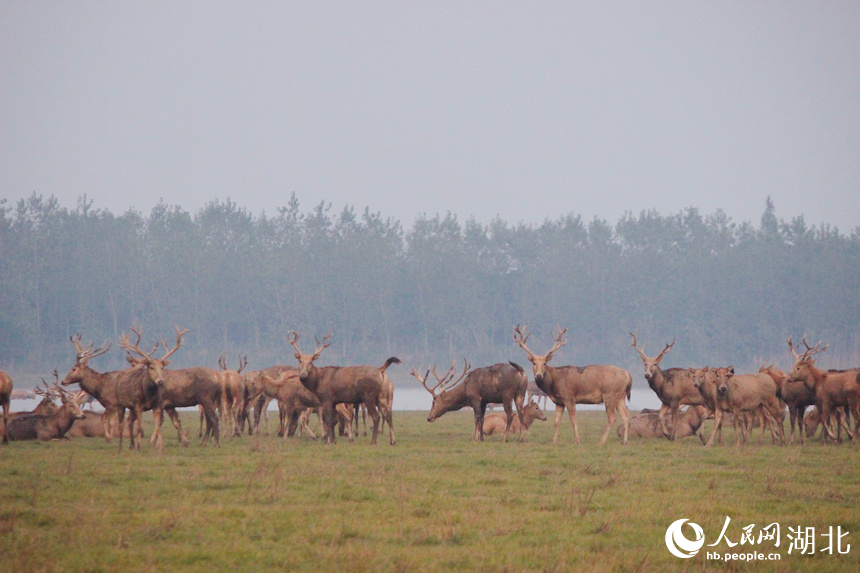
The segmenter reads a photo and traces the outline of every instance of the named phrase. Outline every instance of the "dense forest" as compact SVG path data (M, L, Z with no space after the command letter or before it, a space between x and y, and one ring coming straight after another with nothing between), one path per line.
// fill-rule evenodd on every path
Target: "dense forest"
M612 363L633 369L638 385L641 365L629 341L633 330L653 355L674 338L676 345L667 365L730 364L750 368L763 361L789 365L788 335L831 344L821 363L830 367L860 366L860 226L847 235L828 225L807 226L802 216L787 222L778 218L769 198L759 223L735 222L722 210L706 216L693 207L676 214L629 213L614 224L569 213L535 226L495 220L486 225L451 214L418 217L409 228L370 209L333 211L324 201L304 212L294 196L273 215L254 215L230 200L211 202L194 214L162 201L147 216L132 209L120 216L96 207L84 195L73 210L58 204L57 199L34 194L12 206L0 201L0 369L33 373L68 368L75 358L69 336L82 332L85 341L112 341L115 347L97 364L97 369L121 368L123 355L115 342L131 325L141 325L146 345L162 337L172 344L177 326L191 330L174 365L215 365L223 351L234 364L239 353L248 355L250 368L294 360L284 335L291 330L302 332L301 347L311 349L315 337L333 333L333 345L324 355L325 364L380 363L393 354L413 365L467 356L475 366L510 359L525 363L522 351L512 342L512 325L529 322L531 349L541 352L551 344L549 333L558 325L569 328L569 344L555 355L556 364Z

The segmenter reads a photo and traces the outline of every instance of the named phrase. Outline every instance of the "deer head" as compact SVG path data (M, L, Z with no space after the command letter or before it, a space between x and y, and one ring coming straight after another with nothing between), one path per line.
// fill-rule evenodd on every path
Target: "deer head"
M85 348L81 342L82 336L80 333L70 337L76 353L76 363L61 383L63 385L68 385L79 382L83 376L83 372L88 369L88 360L106 353L110 349L111 345L106 341L97 349L93 350L93 343L88 344Z
M133 344L127 334L121 335L120 345L127 353L127 359L131 365L139 365L146 369L149 379L160 387L164 384L163 369L167 367L171 362L168 358L176 352L182 346L182 337L189 331L186 329L181 331L176 327L177 336L175 345L171 350L167 350L167 343L162 340L161 343L166 353L160 358L155 358L152 356L158 348L159 343L155 343L153 349L147 353L140 349L139 345L141 340L141 331L139 327L132 327L131 331L136 335L137 339Z
M806 342L805 335L802 341L806 349L801 355L796 351L791 337L788 338L787 342L790 350L795 358L795 362L788 376L788 381L804 382L810 390L813 390L814 382L814 377L810 374L816 360L811 357L825 351L828 345L821 347L821 339L815 346L811 346Z
M304 354L299 348L297 344L300 334L294 331L290 331L287 336L287 339L295 351L294 355L299 362L299 374L300 380L305 381L308 377L313 367L314 361L318 359L322 351L331 345L332 334L329 334L323 337L322 342L315 338L316 344L316 349L313 354Z
M632 344L635 350L639 353L645 368L645 375L646 380L651 381L656 377L660 362L663 358L674 346L675 340L673 339L672 343L666 345L662 351L655 357L648 357L644 352L644 343L641 347L637 347L636 334L630 332L633 339Z
M543 355L536 355L525 345L529 336L525 333L528 323L521 328L518 324L514 329L513 339L527 354L527 358L533 365L534 378L536 383L541 383L546 374L547 363L552 359L554 353L568 342L567 338L562 339L567 331L567 328L562 329L558 324L556 333L552 335L554 343L550 351Z
M464 379L470 368L468 361L464 358L464 368L462 373L455 381L456 369L456 358L446 373L440 377L437 372L435 364L432 368L433 374L437 381L436 385L431 388L427 384L427 379L431 370L428 368L423 377L420 373L421 367L417 373L413 367L410 374L419 380L428 392L433 396L433 400L430 412L427 418L428 422L432 422L440 416L451 409L450 390L456 386Z

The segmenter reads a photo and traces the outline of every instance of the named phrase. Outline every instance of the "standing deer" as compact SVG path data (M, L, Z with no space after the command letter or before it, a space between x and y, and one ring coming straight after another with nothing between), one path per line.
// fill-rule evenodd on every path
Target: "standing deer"
M795 426L796 424L801 444L805 444L804 418L807 407L815 404L815 394L801 381L792 381L785 372L772 365L768 366L762 365L759 372L770 376L779 388L779 397L787 404L790 418L790 444L794 442Z
M747 442L752 424L748 422L747 416L751 416L762 410L766 418L771 424L771 431L774 441L778 433L780 444L784 443L783 423L784 419L784 407L777 395L777 387L771 377L762 373L735 375L733 366L712 369L716 380L704 380L715 397L715 424L706 446L711 446L716 433L722 426L724 413L731 412L736 439L736 445L740 445L740 435L737 430L737 422L743 415L741 432L743 436L743 443Z
M37 440L46 441L56 439L62 439L72 426L75 420L85 418L84 414L80 407L80 402L86 397L86 393L82 391L72 394L55 385L54 395L60 398L62 404L59 408L55 407L53 412L46 414L25 414L17 416L9 422L7 430L8 438L13 441L28 440ZM51 391L46 389L47 393L41 394L50 400Z
M576 404L604 404L608 420L599 445L604 445L615 422L617 412L625 429L622 443L626 444L628 440L629 415L624 399L630 399L632 384L632 376L627 370L611 365L591 365L583 367L572 366L552 367L548 365L554 353L569 341L564 336L567 331L559 326L557 333L553 335L554 344L551 350L543 355L537 355L527 347L526 323L522 328L518 325L514 327L514 340L527 354L528 360L532 363L535 382L540 390L544 392L556 406L553 443L557 443L559 426L564 410L568 409L569 418L574 430L576 444L581 443L576 418Z
M11 376L4 372L0 371L0 407L2 407L3 436L2 441L3 444L8 443L7 436L7 428L11 395L13 390L13 382Z
M226 363L226 353L219 358L219 366L221 370L219 374L219 380L221 384L221 403L220 407L221 419L225 421L225 426L234 437L242 436L239 425L242 415L245 409L245 397L246 391L244 378L240 374L247 365L247 356L239 358L239 368L235 370L228 369ZM205 413L200 407L201 435Z
M809 390L815 394L815 405L820 411L821 419L824 429L831 440L835 442L837 437L832 428L832 415L836 409L843 408L849 410L855 421L855 430L851 430L847 416L841 416L841 423L850 436L853 443L860 432L860 369L824 371L814 366L815 360L811 356L825 351L827 346L820 348L821 340L813 348L803 339L806 350L801 356L795 350L790 337L788 341L789 347L795 358L795 363L789 375L789 380L803 382Z
M451 366L444 376L439 377L434 366L432 370L437 383L432 389L426 383L430 369L422 376L412 368L411 375L419 380L433 397L432 407L427 419L429 423L446 413L470 406L474 412L475 428L473 440L482 442L484 438L483 426L487 404L500 402L505 410L506 424L502 442L506 441L513 422L513 407L515 405L520 424L519 431L519 441L524 441L524 403L527 386L527 377L522 368L514 363L506 364L502 363L476 369L470 371L470 366L465 359L463 373L454 381L456 362L452 362Z
M111 442L113 434L112 423L117 417L118 410L117 389L120 382L132 374L135 369L140 369L141 366L133 364L131 368L119 371L100 373L90 368L89 363L91 359L104 354L109 350L111 345L106 341L97 349L93 350L93 343L88 344L85 348L81 342L82 334L77 334L70 338L76 353L76 360L75 364L61 383L64 386L78 383L80 388L98 400L105 410L102 418L103 430L106 441Z
M175 353L181 345L181 336L187 331L180 333L177 327L177 345L169 351L164 343L165 355L158 359L152 356L160 345L156 343L151 351L147 353L140 349L141 331L138 327L130 328L138 338L133 344L125 333L121 336L120 346L127 352L129 362L138 366L131 374L117 383L118 428L122 428L126 408L129 412L130 449L140 449L142 415L144 411L160 409L162 402L161 390L165 383L165 367L170 364L168 357ZM123 433L119 431L119 448L121 451ZM156 448L162 450L164 444L160 441L156 441Z
M301 420L302 413L309 408L319 410L321 403L317 396L305 387L300 381L298 372L294 370L286 370L276 379L271 378L266 372L261 373L262 391L268 397L278 401L280 420L280 428L277 434L284 438L294 435ZM316 437L307 425L308 427L302 427L302 431L307 431L315 440Z
M663 371L659 366L660 361L674 347L675 341L669 344L655 357L648 357L644 352L644 343L641 348L636 346L636 335L631 332L633 338L632 345L639 354L643 362L645 369L644 375L651 389L655 392L662 403L659 414L661 427L666 435L671 440L675 440L675 430L679 409L683 405L703 405L704 401L700 392L694 385L689 370L684 368L671 368ZM671 413L672 431L667 428L666 413Z
M299 363L299 377L303 385L316 395L322 405L323 423L326 434L326 443L334 443L336 438L335 434L336 418L335 408L338 403L354 404L364 404L373 422L373 430L371 444L376 444L379 427L380 413L389 426L390 440L391 446L396 444L391 410L387 407L384 382L385 370L392 364L402 363L397 357L390 357L382 367L367 366L327 367L318 367L314 365L323 350L331 345L331 334L324 336L321 344L317 339L317 346L313 354L303 354L297 345L299 334L291 330L287 338L295 351L295 356Z

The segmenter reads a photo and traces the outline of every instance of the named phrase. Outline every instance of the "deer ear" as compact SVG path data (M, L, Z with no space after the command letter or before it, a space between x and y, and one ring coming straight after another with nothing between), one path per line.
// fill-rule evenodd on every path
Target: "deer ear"
M169 360L163 360L162 362L162 366L165 367L171 364L171 361Z
M301 360L301 355L299 353L295 353L294 355L297 360Z

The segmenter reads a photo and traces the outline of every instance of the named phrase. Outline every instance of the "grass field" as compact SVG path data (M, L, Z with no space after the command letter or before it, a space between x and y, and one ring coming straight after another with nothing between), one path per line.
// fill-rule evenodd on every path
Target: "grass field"
M11 443L0 451L0 562L6 571L437 571L661 571L665 570L860 571L860 446L824 447L818 443L779 448L757 441L736 450L730 429L726 444L706 450L697 439L638 441L623 447L614 433L605 448L596 445L606 417L598 411L579 414L583 444L574 447L566 418L558 445L551 444L551 422L536 423L525 443L501 443L494 435L483 443L471 442L472 412L461 410L429 424L420 412L395 412L398 445L369 446L369 437L327 446L315 441L261 436L223 440L221 448L179 447L173 428L166 428L166 451L158 454L146 444L141 452L116 452L116 445L95 439L48 443ZM716 541L727 517L732 518L725 535L736 543L746 525L781 524L781 546L766 540L756 545L704 547L691 560L671 556L664 540L669 524L684 517L702 526L708 544ZM788 553L790 527L815 527L816 554ZM706 559L706 551L779 553L780 561L726 562ZM848 555L821 553L829 526L851 532L841 542L852 545ZM196 415L185 414L183 423L196 434Z

